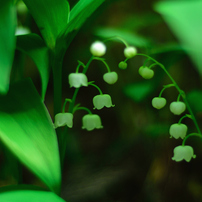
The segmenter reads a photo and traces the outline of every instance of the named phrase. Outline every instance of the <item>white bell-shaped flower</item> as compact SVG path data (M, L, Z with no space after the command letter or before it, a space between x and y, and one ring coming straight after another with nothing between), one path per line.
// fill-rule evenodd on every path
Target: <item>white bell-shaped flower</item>
M60 127L67 125L69 128L72 128L73 124L73 114L71 113L59 113L55 115L55 121L54 126L55 128Z
M152 106L157 109L159 109L163 108L166 104L166 99L162 97L154 97L152 100Z
M124 49L124 55L126 58L130 58L134 57L137 53L137 49L135 47L131 46L127 47Z
M178 115L182 114L186 109L186 106L184 102L179 101L175 101L171 103L170 106L170 110L173 114Z
M103 76L104 81L109 84L113 84L117 82L118 78L118 74L115 72L107 72L109 73L105 73Z
M94 114L86 114L88 115L84 115L82 119L82 123L83 123L82 129L86 129L86 130L90 131L94 129L99 129L103 128L100 117L98 115Z
M90 51L93 56L99 57L103 56L106 52L106 47L104 43L100 41L95 41L90 47Z
M177 162L184 160L188 162L192 159L190 158L196 158L196 155L195 155L192 147L190 146L184 145L186 146L178 146L174 148L174 157L173 155L172 160L173 160Z
M78 88L82 86L88 86L88 80L86 75L82 73L72 73L70 74L69 75L69 81L70 87L73 87Z
M100 95L96 95L93 99L94 109L102 109L103 107L107 107L107 108L116 106L112 104L112 101L110 95L106 94L102 94Z
M172 124L170 127L169 131L170 135L176 139L180 138L184 139L185 135L186 137L187 129L188 129L186 125L181 123L174 123L176 124Z

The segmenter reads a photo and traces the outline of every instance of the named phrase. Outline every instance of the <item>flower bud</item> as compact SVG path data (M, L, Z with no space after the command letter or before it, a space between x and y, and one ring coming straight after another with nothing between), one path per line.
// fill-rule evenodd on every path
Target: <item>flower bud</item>
M71 113L59 113L55 115L55 122L54 124L55 128L67 125L69 128L72 128L73 124L73 114Z
M186 137L187 129L188 129L186 125L181 123L174 123L176 124L172 124L170 127L169 131L170 135L176 139L180 138L184 139L185 135Z
M123 61L121 61L118 65L119 68L122 69L126 69L127 67L127 63Z
M93 99L94 109L98 109L98 110L103 108L104 107L108 107L106 108L113 107L115 106L113 105L112 104L112 103L110 95L106 94L101 94L103 95L96 95Z
M145 79L151 79L154 75L154 71L153 70L148 68L149 67L144 66L146 67L141 66L139 69L139 74Z
M93 43L92 44L90 48L90 51L93 56L101 57L102 56L106 53L106 47L104 43L100 41L96 41Z
M135 47L131 46L127 47L124 49L124 54L126 58L130 58L134 57L137 53L137 49Z
M86 75L82 73L72 73L70 74L69 75L69 81L70 87L73 87L78 88L82 86L88 86L88 80Z
M152 106L157 109L159 109L163 108L166 104L166 99L162 97L154 97L152 100Z
M104 81L109 84L112 84L116 83L117 79L118 81L118 74L115 72L107 72L109 73L105 73L103 76Z
M196 158L196 155L194 155L194 152L192 147L190 146L178 146L174 148L174 157L173 155L172 160L175 160L177 162L184 160L188 162L192 159L190 158Z
M86 130L90 131L94 129L98 129L103 128L100 117L98 115L94 114L86 114L88 115L84 115L82 119L83 124L82 129L86 129Z
M176 102L172 102L170 105L170 110L173 114L178 115L179 115L183 113L185 111L186 107L185 103L180 101L174 101Z

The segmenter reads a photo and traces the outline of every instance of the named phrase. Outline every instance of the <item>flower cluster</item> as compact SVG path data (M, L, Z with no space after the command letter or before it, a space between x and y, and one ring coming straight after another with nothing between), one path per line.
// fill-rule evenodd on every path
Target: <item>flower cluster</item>
M177 161L175 162L182 161L183 159L186 160L188 162L190 161L192 157L195 158L195 155L193 153L193 148L190 146L185 146L184 144L181 146L179 146L174 149L174 155L172 159L173 160ZM189 117L187 114L180 119L178 123L175 123L171 125L169 129L169 133L171 138L180 139L178 138L184 139L186 136L188 128L187 125L181 123L182 119L186 117ZM180 115L186 110L186 106L184 102L178 100L170 103L170 111L175 115ZM172 86L173 85L168 85L164 87L159 96L160 97L154 97L152 100L152 106L157 109L159 109L163 108L166 104L166 99L162 97L161 96L162 92L168 87Z
M181 90L173 79L169 74L163 65L152 58L143 54L140 54L146 56L147 58L146 62L150 61L148 60L155 62L147 67L145 64L139 68L139 74L145 79L149 79L153 78L154 74L154 72L152 69L153 66L157 65L161 67L171 79L173 83L171 84L165 85L164 87L161 91L158 97L153 98L151 103L154 108L158 109L158 110L163 108L167 103L166 98L162 97L162 94L164 90L170 87L175 86L179 93L179 95L176 101L171 102L169 108L171 112L173 114L178 116L184 113L187 107L187 103L184 92ZM174 149L174 155L172 159L178 162L179 161L185 160L188 162L190 161L192 157L195 158L194 151L193 153L193 148L190 146L185 146L185 142L188 137L195 135L196 136L200 136L201 138L200 130L198 130L200 134L196 133L192 133L188 135L187 134L188 128L186 124L181 123L183 119L187 117L192 119L193 118L193 114L190 110L191 110L189 106L189 109L190 114L191 115L187 114L180 118L180 120L176 123L172 124L169 129L169 133L171 138L179 139L179 138L183 139L182 146L179 146ZM186 103L182 101L180 101L180 97L182 97ZM122 65L124 64L119 64Z
M105 107L109 108L114 106L112 103L111 96L107 94L103 94L101 90L98 86L94 84L94 81L89 82L87 77L86 72L92 60L97 60L102 62L106 67L108 71L103 75L103 79L106 83L111 84L115 84L118 79L118 75L115 71L111 71L108 65L102 57L106 52L106 45L100 41L96 41L90 45L90 50L92 57L86 65L79 61L77 62L79 63L76 69L76 72L70 73L68 77L70 87L73 87L77 89L83 87L93 86L99 90L99 94L94 96L93 100L94 109L100 110ZM64 126L71 128L73 127L73 114L78 110L86 110L89 114L84 115L82 119L82 125L83 123L82 129L85 129L89 131L97 129L103 128L100 117L96 114L92 114L90 110L84 107L79 107L79 105L74 106L69 108L71 108L70 112L65 112L65 106L67 101L69 101L71 105L75 105L75 97L74 95L72 100L68 99L67 98L64 104L62 113L55 114L55 120L54 127L56 128ZM137 51L135 47L131 46L127 46L123 52L127 60L121 64L122 68L126 68L127 66L126 61L136 55ZM83 71L79 73L79 69L82 65ZM78 91L76 91L75 95L76 95Z

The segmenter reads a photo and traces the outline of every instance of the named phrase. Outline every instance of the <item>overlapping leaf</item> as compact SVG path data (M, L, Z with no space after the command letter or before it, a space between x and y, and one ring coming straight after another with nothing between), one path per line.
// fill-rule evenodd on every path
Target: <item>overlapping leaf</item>
M34 86L30 80L27 80L16 84L10 87L8 94L0 97L0 138L3 143L18 157L20 161L24 164L33 172L54 192L58 193L60 189L60 180L61 182L60 170L59 155L56 135L49 115L46 109L34 87Z
M52 192L48 192L36 187L27 185L15 185L17 186L12 186L4 187L0 188L0 201L3 202L44 202L65 202L63 199L56 195Z
M150 41L146 38L142 36L140 36L127 30L125 30L114 28L99 28L95 30L95 35L96 35L103 38L109 38L114 36L118 36L124 38L122 39L127 39L127 42L131 45L133 45L137 47L147 47L150 43Z
M106 0L80 0L73 8L70 13L69 22L62 32L61 33L58 38L58 46L60 50L60 47L65 45L65 47L66 49L71 42L76 34L78 30L81 26L92 13ZM64 41L65 39L66 43L64 45Z
M17 36L17 49L18 49L29 55L35 63L39 71L41 77L42 83L42 99L44 100L45 95L48 83L49 77L49 60L48 49L44 42L38 35L34 34L30 34L26 35L23 35Z
M16 18L16 14L15 9L13 3L13 1L9 0L5 1L1 1L0 11L0 26L1 24L0 33L0 37L1 41L0 48L0 93L3 94L7 93L8 89L9 89L10 75L13 59L15 47L15 36Z
M67 0L23 0L26 5L31 13L31 14L35 20L35 21L39 28L43 37L46 42L48 47L52 50L55 46L56 39L58 35L64 28L67 24L69 19L69 5Z
M201 38L202 34L202 21L201 23L202 15L202 1L164 1L156 4L155 9L162 15L166 22L170 27L171 29L178 38L185 49L195 64L200 74L202 75L202 57L201 59L202 51L202 42Z

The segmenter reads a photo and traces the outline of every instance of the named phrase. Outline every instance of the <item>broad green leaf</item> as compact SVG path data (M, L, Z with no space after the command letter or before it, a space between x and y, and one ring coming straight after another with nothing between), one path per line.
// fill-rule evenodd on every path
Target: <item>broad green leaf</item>
M3 202L44 202L65 202L64 200L52 192L49 192L41 190L31 186L27 186L23 185L24 186L18 185L14 186L11 186L0 188L0 201ZM33 188L33 190L30 189Z
M34 173L54 192L59 193L61 180L60 167L58 147L56 135L51 119L46 108L36 90L34 86L30 80L26 80L11 86L9 91L7 95L0 97L0 138L3 143L11 150L16 157Z
M27 6L40 30L43 37L46 42L48 47L52 50L55 46L56 39L59 34L64 28L67 24L69 19L69 4L67 0L23 0L26 5Z
M202 91L196 90L194 90L192 91L187 94L187 98L191 108L196 112L202 112Z
M126 39L129 44L132 45L139 47L145 47L149 45L150 44L149 40L145 38L142 36L138 36L138 35L127 30L125 30L114 28L97 28L95 31L95 35L96 35L103 38L108 38L116 36L123 37L121 38Z
M14 55L15 47L15 36L16 18L16 14L14 5L12 0L1 1L0 12L0 26L1 24L0 33L0 37L1 41L0 48L0 93L3 94L7 93L8 89L9 89L10 75Z
M27 35L23 35L17 36L17 49L18 49L30 56L35 63L39 71L41 77L42 83L42 99L44 100L45 95L48 83L49 77L49 61L48 57L49 57L48 53L48 49L44 42L38 35L34 34L29 34Z
M196 66L200 74L202 75L202 42L201 38L202 34L202 1L196 1L192 0L194 1L166 1L160 2L156 4L155 9L156 10L162 15L166 22L174 33L176 35Z
M154 84L152 82L148 81L144 81L142 82L141 82L130 84L126 86L125 85L124 92L129 98L130 98L136 102L140 102L146 98L149 94L153 92L154 86Z
M164 44L159 46L159 45L156 47L152 48L151 53L152 54L160 54L165 53L172 54L172 52L175 52L175 54L180 53L180 54L184 53L185 50L184 50L182 46L177 43L164 43Z
M62 47L66 49L73 39L76 34L78 30L91 14L106 0L80 0L73 8L70 13L69 22L58 38L58 42L57 40L58 45L58 49L61 49ZM65 43L64 44L64 39L67 42Z
M70 17L69 20L70 22L76 19L78 26L81 26L88 16L89 17L105 0L99 0L93 1L95 0L79 0L78 2L73 8L70 13Z

